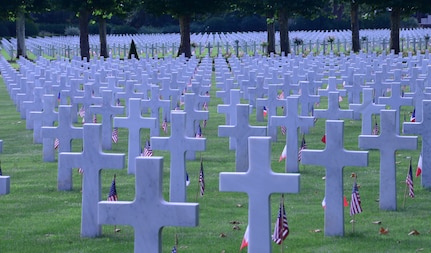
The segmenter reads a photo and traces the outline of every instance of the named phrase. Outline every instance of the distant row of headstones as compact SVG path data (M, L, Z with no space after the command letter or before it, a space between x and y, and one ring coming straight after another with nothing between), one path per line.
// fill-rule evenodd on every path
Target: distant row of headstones
M249 32L245 33L191 33L191 47L193 54L201 56L206 55L252 55L265 54L267 37L266 32ZM107 35L107 46L110 57L119 58L126 58L130 49L131 40L135 42L138 52L146 57L175 57L180 41L180 34L137 34L133 35ZM351 30L339 30L335 31L289 31L291 53L300 54L307 52L314 52L318 54L326 54L332 51L339 52L348 52L351 48ZM63 57L72 58L80 55L79 42L79 36L55 36L51 37L34 37L26 39L26 48L36 56ZM429 49L429 40L430 28L419 28L415 29L400 29L400 43L401 51L420 52ZM368 53L377 51L385 52L389 49L390 29L360 29L361 49ZM100 41L98 35L89 35L90 55L97 59L100 55ZM16 53L16 38L7 39L3 38L0 43L12 59ZM279 35L276 35L276 52L280 51Z
M359 147L366 149L380 149L381 155L380 182L380 209L385 210L396 210L395 150L417 149L417 137L400 135L400 107L415 106L417 123L404 123L405 133L422 135L424 140L430 132L428 124L430 103L426 100L430 83L428 76L429 55L401 57L396 55L380 56L362 54L337 57L288 57L231 59L228 63L223 58L183 59L135 61L120 61L113 59L102 61L59 60L51 62L40 59L35 64L21 59L19 72L14 70L2 59L0 66L8 90L22 117L34 132L34 142L42 140L44 161L54 161L54 139L59 138L58 175L58 190L72 189L72 168L80 167L84 170L81 237L93 237L101 234L101 224L130 224L135 226L135 246L158 249L160 238L156 235L163 225L196 226L198 222L198 204L186 204L185 159L195 159L193 151L205 151L206 138L196 138L196 132L201 122L209 119L208 112L202 109L210 102L209 92L214 67L217 96L224 102L218 106L218 112L226 114L226 125L219 126L218 136L230 138L229 149L236 149L235 172L220 174L220 190L246 192L249 197L249 227L251 243L248 249L257 252L270 252L269 230L271 222L267 217L270 210L269 195L276 192L299 193L298 130L306 134L318 118L326 119L326 148L322 150L303 150L301 163L326 167L325 197L327 204L325 219L325 236L344 236L343 185L343 166L368 166L367 151L348 151L344 149L343 119L363 119ZM138 192L134 202L100 203L100 169L123 169L125 155L102 152L112 147L112 131L116 128L128 128L128 172L135 175ZM139 130L144 128L150 131L152 147L157 150L167 150L171 153L170 176L170 203L165 203L161 196L161 175L163 159L157 158L139 158L140 139ZM285 127L287 152L285 175L271 172L270 164L270 143L277 140L277 127ZM431 187L430 173L427 169L429 161L424 155L422 186ZM381 135L372 135L372 115L380 115ZM250 126L249 121L251 112L256 112L256 120L268 122L266 127ZM72 139L83 139L82 153L71 152ZM182 218L166 221L163 214L174 211L185 213ZM140 207L147 208L144 216L131 221L132 214ZM166 122L170 122L170 136L161 136L160 130ZM328 109L315 109L323 96L328 98ZM85 111L83 127L75 127L81 108ZM347 97L351 109L340 109L340 100ZM93 124L94 116L102 117L102 124ZM422 152L429 152L428 142L423 142ZM125 107L118 105L118 98L124 102ZM246 104L241 104L241 99L246 100ZM152 192L150 199L146 192ZM257 181L261 187L255 187ZM276 110L283 110L282 115Z

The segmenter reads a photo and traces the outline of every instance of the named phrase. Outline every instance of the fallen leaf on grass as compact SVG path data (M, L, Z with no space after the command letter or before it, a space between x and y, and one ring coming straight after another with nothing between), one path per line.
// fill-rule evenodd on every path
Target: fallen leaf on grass
M322 177L322 180L325 180L326 178L326 176Z
M231 224L240 224L240 222L235 220L228 222Z
M321 229L316 229L314 230L310 231L316 233L322 232L321 231Z
M219 237L224 238L222 237L226 237L226 234L224 233L220 233Z
M423 251L425 249L423 248L419 248L418 250L417 248L415 252Z
M388 234L389 230L384 228L385 227L381 227L379 231L379 234Z
M235 226L232 227L233 230L240 230L240 227L235 225Z
M356 174L355 173L351 173L351 177L354 178L356 177Z
M371 223L376 224L381 224L383 222L379 221L374 221Z
M375 202L379 202L379 199L375 199Z
M118 228L114 230L116 231L114 232L120 232L122 230Z
M351 221L350 219L350 223L356 223L356 221L352 219Z
M414 229L407 234L409 235L419 235L420 233L416 230Z
M237 204L236 206L240 208L241 206L242 208L242 204Z

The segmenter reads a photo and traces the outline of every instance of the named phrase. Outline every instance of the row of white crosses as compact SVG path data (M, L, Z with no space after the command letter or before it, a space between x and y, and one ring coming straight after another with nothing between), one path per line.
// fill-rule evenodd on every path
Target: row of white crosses
M132 39L135 43L139 53L143 54L147 57L157 58L157 54L161 54L164 57L171 57L176 53L176 49L179 44L180 34L138 34L134 35L107 35L107 46L111 56L115 58L127 57ZM262 53L262 42L267 41L267 36L266 32L248 32L246 33L191 33L191 41L198 47L195 53L201 54L204 48L211 50L216 50L218 55L229 52L235 54L237 40L240 52L245 53L251 50L255 56L257 52ZM36 55L46 54L52 57L63 57L72 58L80 55L79 44L79 37L75 36L63 36L59 37L37 37L27 38L26 44L28 49ZM323 45L329 45L328 37L334 37L333 45L339 52L341 47L347 52L351 47L351 30L333 30L331 31L291 31L290 34L292 49L295 49L296 45L293 41L297 38L303 41L302 47L308 50L317 50L322 53L320 47ZM400 35L402 46L411 50L425 49L425 37L431 33L431 28L418 28L416 29L400 29ZM389 45L390 29L384 29L370 30L364 29L360 31L360 38L366 38L364 48L368 51L369 49L382 48L384 52ZM89 40L91 57L99 58L99 53L100 43L98 35L90 35ZM3 39L2 44L8 53L16 51L16 39L13 38L9 40ZM276 45L279 45L279 37L277 32L276 39ZM295 53L296 49L291 51Z
M333 131L342 131L342 125L340 128L340 122L336 121L333 123L335 127L327 127L327 150L330 145L336 150L342 150L344 153L344 149L342 147L342 133L332 134L328 129L333 129ZM236 120L238 125L244 126L248 125L248 117L245 115L249 115L250 109L250 105L237 105ZM334 185L339 185L339 179L340 171L342 171L342 167L345 166L344 161L336 161L332 163L322 164L329 170L333 170L333 176L329 180L337 183ZM297 110L292 109L295 107L295 103L291 102L293 105L288 103L291 101L298 100L299 98L292 97L288 97L286 104L287 111L286 124L292 121L292 116L297 114ZM342 194L342 188L334 190L336 193L329 195L334 195L332 200L326 200L330 203L334 203L334 209L330 213L328 208L328 214L334 215L336 217L340 217L337 214L338 207L337 202L343 198L336 198L336 195ZM244 137L247 138L247 134L243 135L237 132L233 133L232 134L233 130L227 131L227 129L236 129L228 126L226 127L220 127L219 133L225 131L227 136L229 135L238 141L238 139L244 140ZM253 219L257 219L261 220L258 214L251 212L249 217L250 219L250 225L251 229L250 233L252 238L256 238L259 232L252 228L257 227L253 221ZM334 229L326 226L327 222L325 222L325 235L340 235L340 223L334 223L337 224ZM247 172L238 172L241 173L249 173L256 162L250 162L245 165L237 166L237 171L249 171ZM339 96L336 91L330 91L328 99L331 99L332 102L337 101ZM259 244L257 239L255 246L250 245L250 249L256 247L263 247L260 245L266 245L264 241L260 243ZM259 135L259 133L254 133L254 128L250 126L251 131L243 131L251 135ZM258 157L257 155L253 155L251 150L253 145L249 145L250 150L249 155L251 157ZM362 158L360 158L358 163L364 165L364 155L361 155ZM307 160L307 152L304 152L303 159L304 164ZM228 190L240 191L240 189L232 188L234 189L228 187L227 191ZM246 189L245 191L251 194L248 195L253 195L252 190ZM288 192L293 192L299 190L299 186L297 190L293 189L288 190ZM296 155L297 152L290 151L290 144L289 146L289 153L293 153ZM243 148L244 145L238 145L237 141L237 149L239 147ZM288 127L290 128L294 129L293 128L297 129L299 127L297 126ZM382 123L382 133L386 127L383 127L383 121ZM265 224L270 224L265 222L263 227L269 227ZM269 146L269 138L267 138L268 144L264 144ZM237 162L237 164L244 164L241 162ZM329 120L327 124L332 123ZM266 213L262 215L268 215L267 211ZM296 135L297 134L292 134L288 136ZM340 151L332 151L336 153ZM307 162L313 163L313 161L309 161ZM296 143L292 146L296 146L297 141ZM296 156L295 159L291 159L296 161ZM182 182L184 185L184 179ZM327 186L327 192L329 190ZM237 152L242 152L240 151L237 150ZM383 115L381 119L383 120ZM334 135L339 137L334 137ZM250 204L252 201L250 199ZM359 154L363 153L359 152ZM337 94L333 95L330 94ZM394 134L397 135L398 133ZM221 186L222 189L222 182ZM291 109L291 111L288 110ZM174 122L174 120L171 121ZM329 111L329 106L328 109ZM355 159L350 159L353 160ZM238 174L241 175L243 174ZM336 188L338 187L333 187ZM222 181L222 177L221 180Z

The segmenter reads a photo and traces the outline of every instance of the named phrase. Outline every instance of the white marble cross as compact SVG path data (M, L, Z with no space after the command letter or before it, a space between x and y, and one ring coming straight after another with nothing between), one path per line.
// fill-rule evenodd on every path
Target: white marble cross
M95 237L101 235L101 227L98 221L98 202L101 201L101 169L123 169L125 165L125 154L102 153L101 144L101 124L86 123L84 126L83 143L83 151L78 153L76 152L65 152L59 154L59 180L65 180L72 177L72 170L68 168L83 168L82 199L81 226L81 237Z
M204 151L206 148L206 138L202 138L188 137L185 132L186 120L186 113L181 111L171 111L171 137L151 137L151 142L153 150L166 150L170 152L170 201L177 202L186 202L187 197L186 194L186 170L185 153L190 150L195 151Z
M75 96L74 101L76 103L80 103L83 108L86 112L84 118L84 122L88 123L92 122L92 118L93 116L89 109L91 105L98 105L102 104L102 98L100 97L96 97L94 93L94 89L93 84L85 84L84 87L84 92L83 96Z
M373 102L374 90L371 88L364 88L362 94L363 98L362 99L362 104L350 104L349 107L351 109L356 113L360 113L362 116L362 121L361 134L364 135L370 135L372 132L372 115L375 114L380 114L381 110L385 109L385 105L381 104L376 104Z
M328 107L325 111L325 109L315 109L314 112L314 116L317 118L323 118L331 120L346 119L352 119L353 117L353 110L345 109L344 110L340 108L339 103L339 93L337 92L329 92L328 99Z
M301 163L306 164L324 166L326 170L325 191L325 201L326 201L324 230L325 236L344 236L344 218L343 195L343 168L346 166L368 166L368 151L349 151L344 149L344 121L338 120L326 120L326 146L324 150L318 150L304 149L302 152L302 156Z
M247 170L249 165L248 162L248 147L247 143L248 137L253 136L266 136L266 127L262 126L251 126L249 123L249 104L236 104L236 123L233 125L220 125L218 128L218 137L232 137L235 141L235 146L236 154L235 152L236 168L236 172L243 172Z
M134 253L147 252L162 252L162 240L161 235L163 227L169 226L193 227L198 225L199 219L199 206L197 203L167 202L163 199L162 187L163 171L163 157L140 157L136 159L135 192L135 197L134 201L101 201L98 205L98 223L117 225L123 224L132 226L135 232L134 243Z
M431 188L431 157L427 154L431 154L431 100L424 100L423 105L422 122L409 122L403 123L403 134L412 134L421 135L422 139L422 147L421 151L422 157L422 169L421 184L423 187L428 189Z
M122 106L113 105L114 96L111 90L102 90L102 103L99 105L91 105L89 111L93 114L97 114L102 115L102 148L106 150L112 149L112 132L113 118L117 115L123 114L125 108Z
M300 190L300 175L295 173L273 173L271 166L271 145L270 137L249 137L246 145L249 146L249 153L247 157L249 160L249 165L244 172L224 172L220 173L219 182L219 190L223 192L242 192L247 194L249 198L248 224L249 228L249 239L248 252L253 253L271 252L272 247L271 242L271 218L270 197L272 193L298 193Z
M217 105L217 112L226 115L225 118L225 124L228 125L235 125L236 123L236 114L237 112L236 105L241 103L240 101L241 97L240 90L238 89L233 89L229 90L229 104L221 104ZM234 150L236 146L234 141L232 137L229 137L229 148L230 150Z
M124 128L128 128L128 174L135 174L135 167L134 158L140 155L141 141L141 135L140 130L144 128L150 129L150 133L153 134L158 128L156 119L151 117L142 117L141 110L141 99L137 98L130 98L128 103L129 105L127 108L127 117L114 117L114 127Z
M256 108L262 108L265 106L267 110L267 119L271 119L272 116L276 116L277 114L277 109L278 107L282 107L286 105L286 100L284 99L279 99L278 96L278 89L282 87L280 86L282 85L270 84L268 86L268 97L266 98L257 98L256 101ZM275 142L277 141L277 127L275 126L271 126L270 124L270 120L267 120L267 136L270 136L272 141Z
M298 153L298 128L302 128L307 130L314 125L314 117L308 116L302 116L298 115L298 108L299 96L291 96L287 97L286 106L286 110L287 112L285 116L275 116L271 117L271 125L280 126L286 126L287 130L286 137L286 146L287 150L286 155L285 172L299 172Z
M45 94L42 99L43 103L42 107L42 111L34 111L30 112L29 119L33 119L33 143L37 144L42 143L42 126L53 126L54 122L58 120L58 113L55 109L55 105L56 97L50 94Z
M400 136L396 131L395 125L396 117L396 110L382 110L380 113L380 135L360 135L358 138L358 147L364 149L376 149L380 150L380 190L379 205L381 210L395 211L397 208L397 199L396 190L397 186L396 171L395 154L397 150L413 150L417 149L417 137L409 136Z
M395 127L396 129L396 133L400 133L400 116L401 106L409 106L413 105L413 101L412 98L406 97L402 97L401 92L401 87L400 83L392 83L391 86L391 93L390 97L379 97L378 100L379 104L384 104L390 106L390 108L396 110L396 123Z
M60 105L58 111L58 126L43 126L41 130L42 131L43 145L43 161L54 161L54 141L56 137L59 141L58 152L70 152L72 148L72 139L82 139L82 135L83 131L82 127L77 127L73 126L72 121L72 107L65 105ZM66 190L70 188L67 186Z
M185 111L187 116L186 125L186 134L188 137L192 137L196 136L196 132L200 123L200 120L208 120L209 116L209 112L208 111L200 110L197 107L198 103L196 103L195 99L197 95L197 94L192 93L188 93L184 95L184 113ZM186 152L186 156L187 160L194 160L195 158L195 152L191 150L190 150Z

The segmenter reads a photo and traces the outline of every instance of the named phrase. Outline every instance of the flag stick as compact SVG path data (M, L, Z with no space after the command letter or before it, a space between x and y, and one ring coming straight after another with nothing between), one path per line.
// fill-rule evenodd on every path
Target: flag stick
M403 208L404 210L406 200L407 192L407 182L405 186L405 191L403 201ZM408 168L408 172L407 172L409 175L409 171L411 166L411 157L410 160L410 167Z
M175 235L175 246L178 250L178 236L176 232Z
M83 178L83 173L79 173L80 175L80 186L81 190L80 190L82 194L82 190Z
M200 193L200 180L199 182L200 174L200 169L199 167L198 181L197 186L197 190L195 200L195 202L197 202L199 191ZM203 160L202 155L201 153L201 155L201 165Z
M280 247L281 245L281 253L283 253L283 241L285 240L281 240ZM284 194L281 195L282 201L281 199L282 203L282 206L284 206Z
M354 233L355 225L354 227L355 222L355 218L356 214L355 213L352 217L352 233ZM353 173L354 180L354 184L358 183L357 182L357 174L355 173ZM350 203L351 205L353 204L351 203Z

